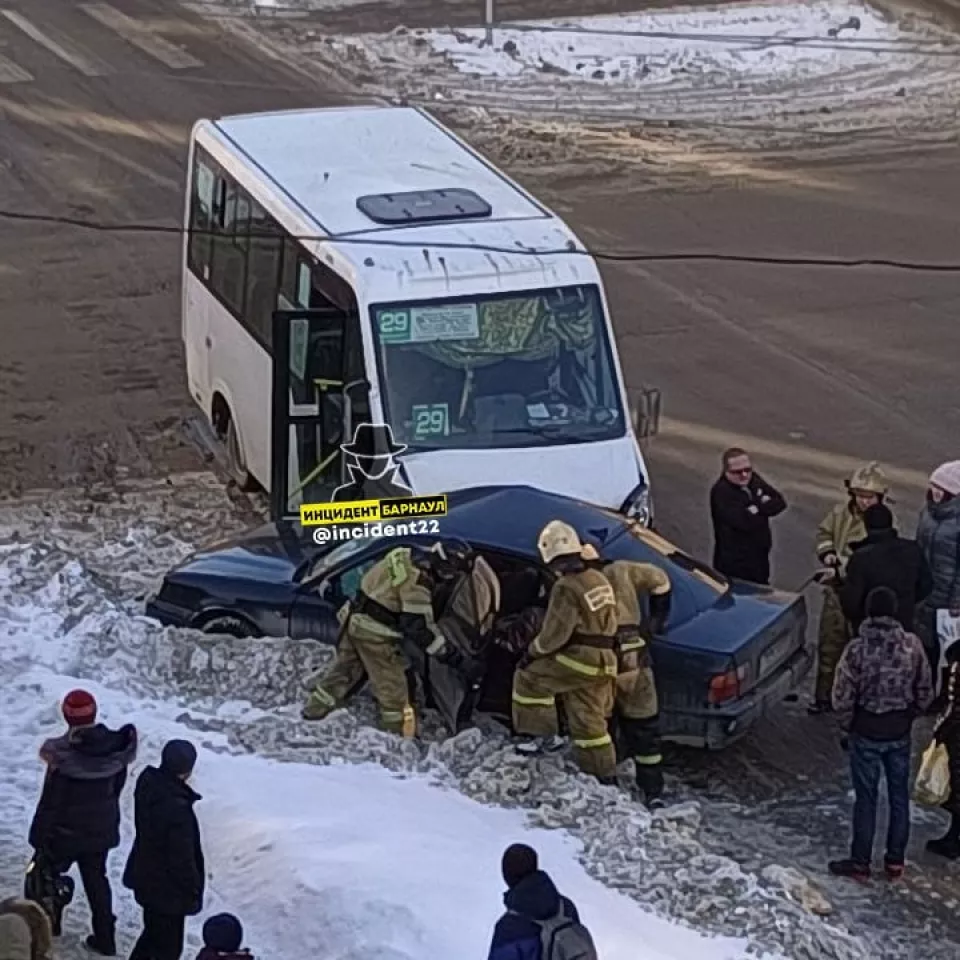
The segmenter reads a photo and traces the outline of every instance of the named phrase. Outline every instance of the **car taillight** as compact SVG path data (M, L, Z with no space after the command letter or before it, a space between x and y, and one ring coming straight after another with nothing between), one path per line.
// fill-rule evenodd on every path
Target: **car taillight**
M749 670L747 665L741 665L722 674L714 675L709 683L708 702L712 704L722 703L740 696L741 685L745 682L748 676Z

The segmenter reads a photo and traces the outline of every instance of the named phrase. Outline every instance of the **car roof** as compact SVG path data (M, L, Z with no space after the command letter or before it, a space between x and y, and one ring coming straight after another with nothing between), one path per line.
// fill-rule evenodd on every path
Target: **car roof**
M440 520L440 536L466 540L477 546L536 558L538 534L550 520L559 520L574 526L582 540L593 541L608 560L624 560L654 564L665 570L675 585L683 580L705 608L728 590L728 582L708 566L688 555L676 545L638 523L599 506L525 486L490 486L457 491L448 495L448 514Z

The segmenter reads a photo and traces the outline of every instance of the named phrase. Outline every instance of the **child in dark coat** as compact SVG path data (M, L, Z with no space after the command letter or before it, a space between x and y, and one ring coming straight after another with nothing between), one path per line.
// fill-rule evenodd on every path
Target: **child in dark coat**
M197 956L196 960L254 960L248 949L241 949L243 938L243 929L239 920L231 914L223 913L209 918L203 925L203 934L204 946Z

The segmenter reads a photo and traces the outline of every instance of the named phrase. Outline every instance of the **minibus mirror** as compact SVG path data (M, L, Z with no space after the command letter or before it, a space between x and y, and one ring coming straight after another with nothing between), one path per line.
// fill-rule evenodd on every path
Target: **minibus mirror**
M646 440L654 436L659 432L662 400L662 394L659 388L641 388L628 392L628 400L631 419L635 435L638 441Z

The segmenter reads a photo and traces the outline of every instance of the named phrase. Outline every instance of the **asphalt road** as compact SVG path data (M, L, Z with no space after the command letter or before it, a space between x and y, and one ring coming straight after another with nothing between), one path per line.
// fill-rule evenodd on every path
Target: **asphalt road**
M624 366L631 384L656 384L665 391L665 429L649 448L660 526L691 549L707 551L706 494L723 447L738 442L754 452L759 469L787 495L792 507L777 524L776 576L785 587L797 584L811 571L813 526L841 491L842 478L857 461L879 458L894 474L899 510L909 530L927 473L940 461L960 457L960 383L955 372L960 349L960 274L886 270L640 262L605 264ZM190 124L200 116L342 102L331 81L270 58L239 35L161 0L116 0L111 7L54 0L6 0L0 9L0 207L9 212L176 225L181 217L184 147ZM172 473L197 466L200 454L184 440L178 424L194 412L185 390L179 328L179 243L175 236L95 233L70 226L0 220L0 493L128 474ZM554 203L597 248L610 251L743 253L788 257L875 257L960 262L956 151L882 159L872 150L869 161L830 166L703 168L703 176L675 190L651 191L627 180L527 182ZM682 760L678 769L740 800L778 804L801 830L810 795L798 783L821 785L821 793L843 801L842 758L831 729L792 707L773 717L766 731L720 761ZM924 867L916 884L884 907L911 922L908 906L940 941L956 937L955 920L944 904L958 895L955 875ZM813 869L828 850L820 843L801 864ZM939 907L917 892L934 889ZM842 822L829 841L843 842ZM917 829L918 845L933 828Z

